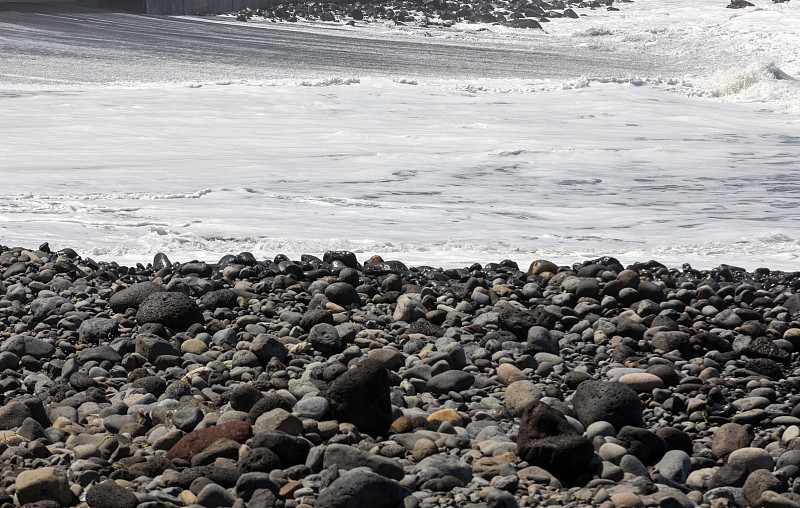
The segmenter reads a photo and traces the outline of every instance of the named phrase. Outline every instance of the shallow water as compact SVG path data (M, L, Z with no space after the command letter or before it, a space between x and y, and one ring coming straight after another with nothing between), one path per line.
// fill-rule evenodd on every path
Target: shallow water
M330 37L357 37L397 49L410 40L457 54L460 48L485 48L549 52L551 59L531 75L456 78L424 60L414 77L403 67L382 74L355 59L327 78L309 63L308 78L285 62L262 77L241 80L237 73L255 74L255 64L236 72L215 60L205 68L178 54L167 54L169 80L151 82L159 69L118 65L126 80L112 84L101 78L116 72L91 49L85 59L92 72L65 71L24 61L25 39L0 39L17 56L0 63L0 160L3 182L0 192L0 243L35 247L46 239L55 248L69 246L95 258L146 262L159 250L179 260L215 258L225 253L249 250L261 257L344 248L412 263L450 266L511 258L523 265L538 257L566 263L609 253L626 262L654 258L672 265L688 262L702 268L723 264L797 270L800 240L795 223L800 191L800 83L775 76L800 76L800 3L762 4L748 12L727 10L713 2L694 4L638 1L617 12L592 11L584 18L549 23L547 33L514 31L491 26L483 33L470 24L426 34L419 29L375 25L356 32L341 27L280 25L280 30ZM581 73L569 56L569 46L601 56ZM639 75L622 75L618 67L626 54L639 54ZM79 50L57 59L38 47L46 62L81 62ZM46 84L47 72L68 76L67 83ZM273 28L248 26L248 37ZM482 68L463 64L464 72L479 73ZM128 61L142 53L129 49Z

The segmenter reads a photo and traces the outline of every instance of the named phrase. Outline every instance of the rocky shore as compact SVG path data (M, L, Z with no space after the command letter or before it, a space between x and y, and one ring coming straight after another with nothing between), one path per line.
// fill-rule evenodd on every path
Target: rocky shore
M578 18L593 10L620 11L614 3L629 3L634 0L561 0L495 0L491 1L475 0L464 1L442 0L387 0L379 2L317 2L305 0L281 0L268 8L260 9L246 8L233 14L237 21L244 22L255 19L269 20L276 22L316 21L342 23L354 26L363 23L390 23L400 26L433 27L450 27L457 23L483 23L523 29L543 29L543 25L557 18ZM727 8L734 9L754 7L753 3L743 0L731 0ZM789 0L771 0L775 3L783 3Z
M160 253L149 266L96 262L68 248L52 253L46 243L38 249L0 248L0 436L0 506L121 508L194 507L480 507L565 506L636 507L731 506L800 507L800 373L796 351L800 350L800 274L721 267L708 271L666 267L654 261L625 267L610 257L560 267L542 259L520 269L513 260L446 270L336 252L262 261L247 253L225 256L217 262L172 262Z
M371 22L392 23L398 25L448 27L460 22L498 24L514 28L541 29L543 24L557 18L578 18L580 10L604 9L618 12L613 0L505 0L456 2L449 0L387 0L379 3L369 2L310 2L303 0L290 0L277 3L270 8L262 9L246 8L236 14L236 20L245 22L254 18L288 22L309 21L338 22L352 25ZM616 0L620 2L629 2L633 0Z

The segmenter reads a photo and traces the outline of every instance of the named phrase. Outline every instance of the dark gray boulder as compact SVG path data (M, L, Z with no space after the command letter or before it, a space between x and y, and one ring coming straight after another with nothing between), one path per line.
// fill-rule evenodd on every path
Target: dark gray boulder
M237 411L242 411L249 412L259 400L264 399L264 394L257 388L250 384L241 384L229 392L229 401L231 408Z
M134 388L143 388L146 392L158 397L164 393L166 389L166 381L160 376L145 376L134 380L129 385Z
M430 378L427 384L429 390L434 393L439 394L446 394L452 391L457 392L469 389L474 382L475 378L471 373L458 370L448 370Z
M654 349L669 352L675 350L679 350L681 354L685 354L689 352L690 345L689 341L690 337L688 333L677 331L662 331L654 334L653 338L651 340L651 345Z
M542 307L537 307L531 311L508 309L503 309L498 316L498 321L501 329L512 332L521 341L525 341L531 327L536 326L541 326L551 330L555 322L555 318L551 315Z
M0 407L0 430L8 430L21 426L26 419L32 416L31 412L27 405L21 402L16 401L12 401Z
M9 352L15 354L19 359L23 356L28 355L38 359L49 358L55 353L55 347L51 343L27 334L21 334L17 335L13 335L4 341L0 347L0 352Z
M223 289L212 291L203 295L201 299L201 302L207 310L214 310L218 308L227 308L232 309L238 306L238 294L234 291L230 289Z
M115 363L122 361L122 356L115 350L109 346L105 345L85 349L78 352L78 359L81 363L85 363L89 361L97 361L99 362L108 361Z
M237 480L234 492L238 497L248 500L252 497L256 490L263 489L267 489L275 494L279 493L279 487L270 478L268 472L249 472L244 474Z
M341 422L348 422L357 426L359 430L372 436L378 436L385 435L388 431L392 421L389 380L387 372L381 363L374 360L366 360L359 363L356 367L345 372L333 381L324 395L330 403L329 413L330 417Z
M135 352L146 358L149 362L154 363L158 357L163 355L174 356L180 356L180 353L174 345L158 336L140 333L134 338L135 346Z
M345 308L359 307L361 303L360 295L352 285L342 282L337 282L327 286L325 289L325 297L330 301Z
M108 303L113 311L119 313L124 312L129 308L138 309L142 302L154 293L167 291L166 287L161 284L154 282L148 281L132 285L114 294L109 298Z
M57 314L59 309L63 304L68 303L66 299L60 296L50 296L46 297L40 297L34 300L30 305L30 309L35 321L40 321L52 315Z
M90 487L86 494L86 502L90 508L134 508L140 503L132 491L121 486L112 480L107 480Z
M332 325L334 324L333 313L323 308L318 308L312 309L304 313L299 325L302 329L309 331L317 324L324 323Z
M357 448L342 444L331 444L325 449L323 463L324 468L335 466L339 469L349 470L364 466L370 467L373 471L383 476L396 480L401 480L404 475L403 467L397 460L387 457L361 450Z
M530 464L541 467L562 478L574 478L587 471L595 451L590 440L577 432L561 412L540 401L534 401L526 407L522 414L517 441L519 456Z
M341 476L320 492L316 505L328 508L350 508L354 507L387 508L397 508L403 506L403 500L412 494L411 490L388 478L363 469L356 469Z
M288 353L287 347L281 342L279 338L274 335L268 334L258 334L250 345L250 350L258 357L260 361L267 364L273 357L282 362L286 357Z
M344 349L337 330L332 324L324 323L320 323L313 326L309 333L308 340L314 349L327 356L329 356L340 352Z
M642 427L643 421L642 414L643 410L642 403L636 392L629 387L619 382L590 380L579 384L572 398L572 406L578 420L586 427L597 421L606 421L610 423L618 430L627 425Z
M665 441L660 437L654 433L646 429L630 426L625 426L617 433L617 438L619 442L628 452L641 460L643 464L648 465L655 464L668 451L668 447Z
M256 434L246 442L251 449L263 448L267 448L276 454L280 460L281 466L285 468L300 464L304 464L311 448L311 443L305 438L291 435L281 431L271 431Z
M342 263L344 266L352 268L358 268L358 262L356 256L353 252L347 251L327 251L323 256L323 261L326 263L330 263L332 264L337 261Z
M91 318L82 322L78 329L79 336L81 340L103 340L118 335L119 323L115 319L101 318Z
M140 326L146 323L157 323L176 331L184 331L195 323L203 323L204 319L202 314L194 299L184 293L161 292L150 295L140 306L135 319Z

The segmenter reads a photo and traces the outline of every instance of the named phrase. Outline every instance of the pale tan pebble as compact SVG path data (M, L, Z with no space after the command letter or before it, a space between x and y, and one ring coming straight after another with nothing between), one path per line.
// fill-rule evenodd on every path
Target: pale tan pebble
M529 466L516 472L517 476L524 482L533 482L534 485L529 486L529 495L533 496L534 495L531 491L532 487L540 490L545 487L555 488L559 488L561 485L560 481L548 471L538 466Z
M788 443L794 439L800 437L800 427L797 425L791 425L782 433L781 439L784 443Z
M624 375L619 378L619 382L628 386L639 393L648 393L657 388L663 388L664 384L663 380L654 374L639 372L641 373L632 373Z
M198 339L191 338L185 341L181 345L180 350L182 354L190 353L199 355L204 353L208 351L208 345L204 342Z
M81 429L81 426L80 426L66 417L61 416L54 421L52 425L54 428L61 429L66 429L69 427L74 426L75 430Z
M745 447L733 451L728 457L728 463L734 463L739 461L746 462L754 469L767 469L771 471L774 467L774 458L765 449L754 447Z
M344 312L346 312L346 309L332 302L327 302L325 306L327 310L329 310L335 313Z
M703 493L697 490L693 490L686 494L688 498L697 504L698 504L702 503L703 499Z
M331 437L337 433L339 429L339 423L335 420L326 420L318 423L318 432L323 439L327 439Z
M502 457L507 461L510 463L515 464L519 461L519 458L515 452L508 451L510 452L505 452L500 455Z
M783 339L787 340L793 343L797 342L800 338L800 328L790 328L783 334Z
M192 505L195 503L196 499L196 495L189 490L184 490L180 493L180 497L183 502L186 506Z
M615 494L611 496L611 500L614 504L616 508L643 508L643 503L639 496L631 492L621 492Z
M718 468L703 468L691 472L686 479L686 486L696 491L703 491L708 490L709 482Z
M414 444L412 452L413 460L420 461L425 458L435 454L438 452L438 448L434 442L427 438L422 438L417 440Z
M407 395L411 396L415 396L417 393L415 388L411 382L410 382L406 379L405 379L400 383L400 387Z
M497 376L499 381L504 384L508 385L516 381L523 380L527 378L513 363L501 363L497 369Z
M767 508L800 508L800 503L794 501L785 496L773 491L768 490L763 492L757 505Z
M134 393L125 398L123 401L129 407L136 404L142 399L151 394L148 394Z
M594 332L593 336L593 340L594 344L598 345L602 345L607 343L609 339L608 338L607 334L603 331L602 330L598 330Z
M702 370L697 377L703 381L707 381L711 379L719 378L721 373L715 368L709 366Z

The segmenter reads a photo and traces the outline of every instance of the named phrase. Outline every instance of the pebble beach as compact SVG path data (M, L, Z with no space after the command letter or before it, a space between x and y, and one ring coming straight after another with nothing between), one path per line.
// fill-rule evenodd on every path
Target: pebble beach
M561 267L542 259L523 267L510 260L455 269L419 266L344 251L260 260L245 251L215 261L174 261L159 252L147 267L95 261L70 249L53 250L45 243L37 249L0 247L0 357L2 404L0 408L0 506L121 508L192 507L448 507L598 506L606 508L650 506L800 506L800 403L797 350L800 346L799 274L723 266L703 271L650 261L624 266L610 256Z

